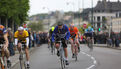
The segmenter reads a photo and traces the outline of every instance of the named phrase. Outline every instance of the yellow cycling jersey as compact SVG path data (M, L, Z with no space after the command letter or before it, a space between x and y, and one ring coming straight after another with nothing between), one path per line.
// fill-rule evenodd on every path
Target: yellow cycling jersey
M21 41L26 41L26 39L29 35L27 31L25 31L24 29L23 34L19 34L19 32L17 31L15 32L14 37Z

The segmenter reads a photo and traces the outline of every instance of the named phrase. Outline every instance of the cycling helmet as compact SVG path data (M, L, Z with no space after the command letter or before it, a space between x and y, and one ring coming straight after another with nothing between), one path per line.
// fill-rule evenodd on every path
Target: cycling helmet
M21 26L17 28L19 29L17 30L23 30L25 29Z
M58 21L57 25L60 26L64 25L63 24L63 22L62 21Z
M89 26L88 29L91 30L91 26Z
M69 27L74 27L74 23L73 23L69 25L71 26Z

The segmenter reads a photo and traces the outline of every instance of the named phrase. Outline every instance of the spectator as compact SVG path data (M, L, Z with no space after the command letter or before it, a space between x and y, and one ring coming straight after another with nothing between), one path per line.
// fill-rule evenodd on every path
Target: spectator
M9 46L8 48L10 52L10 56L16 55L15 54L14 50L13 46L14 48L13 41L14 37L12 36L14 36L11 30L11 28L9 28L7 29L8 33Z

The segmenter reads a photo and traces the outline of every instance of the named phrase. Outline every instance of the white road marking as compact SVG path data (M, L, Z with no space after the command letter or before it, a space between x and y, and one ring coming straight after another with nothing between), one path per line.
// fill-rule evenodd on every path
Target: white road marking
M94 67L96 65L92 65L89 67L85 69L90 69Z
M89 57L93 60L93 64L87 68L85 69L91 69L96 66L97 62L95 58L92 56L82 51L81 52L81 53Z

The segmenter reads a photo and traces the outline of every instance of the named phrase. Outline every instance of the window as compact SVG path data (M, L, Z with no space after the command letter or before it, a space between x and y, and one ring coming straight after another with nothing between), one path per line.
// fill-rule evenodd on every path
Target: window
M97 20L99 23L100 21L100 17L98 15Z

